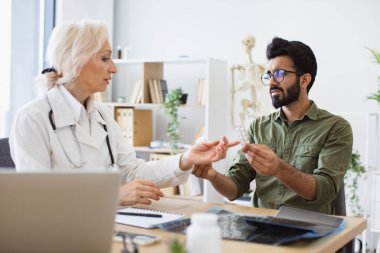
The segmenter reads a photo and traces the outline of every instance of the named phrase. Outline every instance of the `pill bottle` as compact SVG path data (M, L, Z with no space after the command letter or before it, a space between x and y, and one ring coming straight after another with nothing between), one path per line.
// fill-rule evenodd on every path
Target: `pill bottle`
M186 245L188 253L221 253L221 230L218 224L217 225L218 217L216 214L208 213L194 213L191 218L191 224L188 228L186 232Z

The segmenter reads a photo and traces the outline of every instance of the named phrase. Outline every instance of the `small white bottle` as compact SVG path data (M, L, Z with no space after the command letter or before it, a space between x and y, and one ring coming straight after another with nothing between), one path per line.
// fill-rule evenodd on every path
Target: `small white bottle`
M186 246L189 253L221 253L221 230L217 223L218 218L216 214L206 213L194 213L191 218L191 225L187 229L186 237L187 241Z

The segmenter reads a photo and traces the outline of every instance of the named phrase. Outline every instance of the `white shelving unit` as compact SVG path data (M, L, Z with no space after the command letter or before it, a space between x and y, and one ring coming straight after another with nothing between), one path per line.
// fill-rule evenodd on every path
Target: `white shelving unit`
M186 117L180 119L180 133L183 143L192 143L197 133L201 127L204 127L203 136L205 140L212 140L219 139L226 134L227 115L226 111L226 99L228 98L227 77L227 62L221 60L210 58L202 59L181 58L177 59L140 59L114 60L118 70L111 85L111 101L117 101L118 96L124 96L128 102L134 85L137 80L142 80L144 89L142 104L118 103L112 102L108 105L113 108L118 107L134 107L140 109L152 109L153 113L153 137L157 140L167 140L166 133L167 119L162 105L150 103L148 88L148 80L153 79L166 79L169 90L176 88L181 87L184 93L188 93L188 97L187 104L179 108L179 115ZM210 183L205 181L203 187L203 195L204 201L223 202L223 197L218 193L214 189ZM204 105L197 104L199 79L206 79L205 95L206 97ZM224 173L226 169L225 160L214 164L217 170Z
M380 171L374 171L376 172L372 172L372 180L373 185L372 198L372 217L371 228L372 232L379 233L380 233ZM378 240L377 245L376 252L380 252L380 240Z
M376 215L372 210L373 204L371 197L374 185L371 179L371 171L379 167L379 160L378 156L380 148L379 121L379 116L377 113L359 112L335 112L335 114L339 115L348 120L352 127L354 140L353 147L354 150L358 151L361 156L361 161L367 172L366 177L361 178L357 192L360 198L360 204L364 211L364 217L368 219L369 227L373 222L373 216ZM363 245L361 253L365 253L367 246L371 249L375 243L374 238L369 229L367 229L362 232L361 237ZM348 215L351 215L348 203L348 198L346 201Z

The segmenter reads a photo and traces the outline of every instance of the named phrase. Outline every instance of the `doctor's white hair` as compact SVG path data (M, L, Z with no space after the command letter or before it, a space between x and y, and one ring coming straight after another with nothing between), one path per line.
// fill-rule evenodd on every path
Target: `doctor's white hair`
M55 71L48 72L38 78L37 79L37 94L44 94L49 89L53 87L57 84L67 83L76 79L80 72L82 67L93 57L100 51L104 44L108 39L108 30L105 22L93 20L82 20L78 22L65 23L55 27L51 35L47 49L46 55L46 59L49 65L55 69Z

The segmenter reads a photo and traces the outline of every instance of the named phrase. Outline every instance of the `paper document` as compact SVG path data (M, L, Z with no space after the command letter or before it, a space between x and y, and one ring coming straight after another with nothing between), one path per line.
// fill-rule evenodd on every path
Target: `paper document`
M138 213L138 216L132 215L125 215L117 214L115 220L116 223L124 224L134 226L146 228L152 228L156 227L161 224L179 219L183 218L184 215L154 210L143 209L137 208L130 208L132 207L118 210L118 213ZM142 216L145 214L149 215L153 214L157 217ZM159 218L158 216L163 216Z

